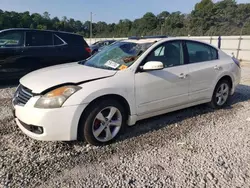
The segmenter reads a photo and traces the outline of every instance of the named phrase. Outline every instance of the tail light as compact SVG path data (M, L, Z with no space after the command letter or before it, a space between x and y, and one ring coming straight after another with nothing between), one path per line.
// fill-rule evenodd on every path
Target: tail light
M91 54L91 49L88 47L85 48L87 52Z
M237 58L233 57L232 58L232 59L236 65L240 68L241 68L240 62Z

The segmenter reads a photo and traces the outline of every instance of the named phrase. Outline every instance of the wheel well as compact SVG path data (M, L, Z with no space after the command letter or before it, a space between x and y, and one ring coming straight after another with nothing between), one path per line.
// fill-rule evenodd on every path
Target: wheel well
M97 98L90 102L86 108L84 110L82 114L83 115L85 115L88 110L96 103L97 103L102 100L105 100L110 99L118 101L124 108L124 109L127 113L127 115L130 115L131 114L130 107L126 99L123 97L119 95L113 94L108 94L110 95L105 95Z
M223 80L227 80L229 82L231 90L233 85L231 77L227 75L228 76L223 76L218 82L218 83Z
M87 107L83 110L82 114L78 122L77 135L77 139L81 138L79 136L79 124L81 121L82 120L86 118L87 113L93 106L95 104L102 100L106 100L110 99L118 101L125 109L125 112L127 112L127 116L131 114L130 107L126 99L123 97L119 95L113 94L108 94L110 95L105 95L97 98L93 100L93 101L89 103Z

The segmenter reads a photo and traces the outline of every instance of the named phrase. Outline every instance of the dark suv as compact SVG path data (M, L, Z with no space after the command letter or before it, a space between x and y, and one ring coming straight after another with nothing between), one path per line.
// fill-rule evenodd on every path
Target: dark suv
M16 79L34 70L45 67L54 65L59 64L83 60L87 58L91 55L89 46L81 35L74 34L65 32L42 30L24 29L9 29L0 31L0 80L7 79Z

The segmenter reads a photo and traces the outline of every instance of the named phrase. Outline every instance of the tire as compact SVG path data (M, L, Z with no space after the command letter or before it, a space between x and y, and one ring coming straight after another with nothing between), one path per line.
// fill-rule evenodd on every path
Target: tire
M218 82L213 93L213 95L210 103L209 104L210 107L214 109L218 109L222 108L226 105L227 105L229 100L231 96L230 97L231 86L228 80L222 80ZM226 89L227 87L227 91L226 93ZM223 89L223 93L222 91L221 89ZM220 98L222 99L219 99Z
M84 140L92 145L99 146L110 144L112 142L117 138L117 136L123 132L126 126L127 114L124 109L120 103L114 100L104 100L93 103L82 116L79 122L78 129L78 140ZM115 123L117 125L111 125ZM111 117L112 113L114 115Z

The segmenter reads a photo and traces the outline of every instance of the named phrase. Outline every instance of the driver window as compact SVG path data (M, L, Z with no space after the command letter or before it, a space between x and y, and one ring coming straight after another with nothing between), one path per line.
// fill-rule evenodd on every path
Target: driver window
M19 46L23 46L24 43L23 38L23 34L24 36L23 32L19 31L9 31L11 32L1 33L0 38L0 46L10 47Z
M184 60L182 42L180 41L173 41L171 42L167 42L161 45L149 54L146 60L146 62L151 61L159 61L163 63L165 68L170 67L172 67L182 65L184 64Z

